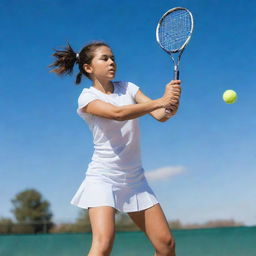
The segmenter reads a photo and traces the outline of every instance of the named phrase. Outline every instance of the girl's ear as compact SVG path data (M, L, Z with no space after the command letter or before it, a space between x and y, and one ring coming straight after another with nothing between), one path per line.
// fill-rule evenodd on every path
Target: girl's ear
M83 68L86 72L90 74L91 72L92 74L93 69L89 64L85 64L84 63Z

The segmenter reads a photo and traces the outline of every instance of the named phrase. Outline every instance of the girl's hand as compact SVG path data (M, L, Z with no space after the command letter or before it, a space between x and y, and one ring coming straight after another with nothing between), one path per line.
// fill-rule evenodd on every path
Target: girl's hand
M164 94L161 99L163 104L163 108L164 107L168 109L169 108L173 108L171 107L178 103L180 97L181 91L181 86L180 88L181 81L179 80L172 80L171 82L166 85L165 93Z
M166 111L166 116L168 117L176 114L179 106L179 100L177 103L173 105L169 108L166 108L165 113Z

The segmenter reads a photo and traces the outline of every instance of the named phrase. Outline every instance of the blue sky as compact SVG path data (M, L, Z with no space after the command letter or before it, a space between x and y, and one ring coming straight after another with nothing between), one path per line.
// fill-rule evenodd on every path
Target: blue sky
M194 33L188 47L181 58L180 77L182 81L182 92L179 111L175 117L164 123L158 122L149 115L140 117L142 161L152 188L156 194L169 220L179 219L183 223L202 222L215 219L232 219L243 222L247 225L256 225L255 183L256 177L256 140L255 61L256 57L254 49L256 24L255 15L256 5L255 1L242 1L198 0L182 1L152 0L66 1L62 0L12 1L3 0L0 4L1 31L0 36L1 53L0 66L1 70L0 83L1 88L0 99L0 217L12 217L10 200L19 192L28 188L35 188L50 202L55 222L74 221L80 209L69 203L82 181L93 151L92 137L89 129L76 112L77 99L83 88L91 85L90 81L84 78L80 87L74 84L77 67L73 75L61 78L49 72L48 65L53 62L52 48L63 48L68 40L75 51L79 51L92 40L103 40L111 46L117 60L118 70L115 80L130 81L138 85L145 94L154 99L161 97L167 84L172 78L172 63L169 56L161 50L155 39L155 29L158 21L163 13L176 6L188 7L194 15L195 23ZM235 104L225 104L222 99L222 94L227 88L237 91L238 99Z

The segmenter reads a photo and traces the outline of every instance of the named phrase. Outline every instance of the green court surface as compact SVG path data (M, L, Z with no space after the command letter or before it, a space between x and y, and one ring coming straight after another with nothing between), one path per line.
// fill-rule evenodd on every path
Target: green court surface
M173 234L176 240L177 256L256 256L256 227L239 227L235 228L218 228L206 229L184 230L174 230ZM91 245L91 241L92 237L91 233L77 233L75 234L55 234L21 235L0 235L0 256L83 256L87 255ZM114 246L111 255L116 256L153 256L154 249L148 239L143 232L136 231L134 232L117 232L115 238Z

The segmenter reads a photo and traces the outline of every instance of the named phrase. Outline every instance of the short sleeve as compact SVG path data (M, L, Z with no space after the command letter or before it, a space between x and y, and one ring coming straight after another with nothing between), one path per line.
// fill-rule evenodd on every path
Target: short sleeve
M96 95L88 90L89 89L84 89L80 95L78 99L78 105L77 112L80 112L80 110L94 100L98 99Z
M134 84L135 83L128 82L128 88L129 92L134 99L136 94L137 93L140 88L140 87Z

